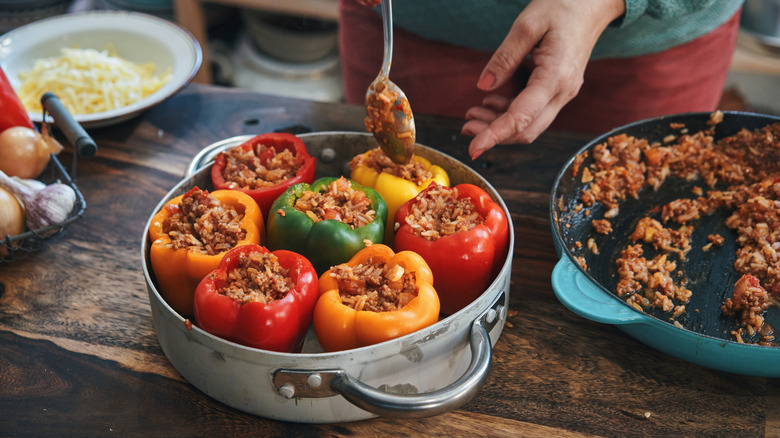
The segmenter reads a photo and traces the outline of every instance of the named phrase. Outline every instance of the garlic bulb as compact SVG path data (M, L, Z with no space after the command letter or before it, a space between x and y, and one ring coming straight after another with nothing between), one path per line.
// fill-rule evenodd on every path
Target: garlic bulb
M65 221L75 205L76 197L75 191L69 186L58 182L46 185L44 188L37 190L12 178L0 170L0 185L17 196L22 202L26 210L26 222L29 229L36 230Z

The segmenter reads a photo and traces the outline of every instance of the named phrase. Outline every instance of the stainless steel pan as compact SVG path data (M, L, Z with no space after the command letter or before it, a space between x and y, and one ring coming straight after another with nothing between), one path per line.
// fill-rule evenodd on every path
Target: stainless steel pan
M419 144L415 152L448 170L453 184L468 182L482 187L501 205L510 221L510 240L508 253L498 276L483 294L467 307L427 328L403 337L372 346L341 352L323 353L311 329L300 354L277 353L250 348L223 340L207 333L195 326L188 328L184 318L171 309L159 293L148 258L149 242L145 234L142 239L143 268L148 288L154 326L164 353L185 379L211 397L240 410L265 417L288 421L318 423L353 421L378 416L418 417L434 415L458 408L470 400L483 384L490 366L492 347L500 336L507 315L514 235L508 210L495 189L473 170L449 156ZM311 155L317 157L317 176L336 176L347 170L351 157L377 146L370 134L342 132L301 134ZM212 159L218 151L239 144L250 137L232 138L209 146L196 156L184 179L165 196L155 209L155 213L169 200L196 185L211 189L209 172Z

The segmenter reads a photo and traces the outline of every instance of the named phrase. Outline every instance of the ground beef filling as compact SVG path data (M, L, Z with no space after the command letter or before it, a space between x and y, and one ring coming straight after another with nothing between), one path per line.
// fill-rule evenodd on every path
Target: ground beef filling
M289 275L289 270L280 265L277 257L270 253L250 252L240 254L237 266L229 272L226 285L218 290L220 294L225 295L243 304L251 302L258 302L266 304L284 298L294 285Z
M335 180L321 191L306 191L295 201L294 208L306 214L312 221L317 222L324 220L337 220L348 225L353 229L366 225L374 221L376 217L376 211L372 209L371 201L364 192L352 188L350 181L342 177Z
M749 287L738 283L735 287L734 296L721 308L725 316L733 315L749 335L759 334L758 343L769 343L775 340L771 330L760 315L770 305L780 302L780 159L780 122L752 131L744 130L715 142L709 130L691 134L682 126L672 127L681 131L653 145L644 140L620 134L593 148L593 163L585 167L575 166L575 172L587 186L580 198L584 207L600 203L605 207L604 217L593 220L594 231L600 235L610 228L606 222L618 214L620 201L637 196L643 188L658 189L668 177L702 182L694 188L694 198L677 199L657 208L661 221L647 217L641 219L631 237L637 244L629 245L617 260L619 280L617 293L640 310L653 307L672 312L672 318L682 313L691 293L685 287L687 280L668 257L676 256L681 264L685 262L685 254L691 249L690 238L696 220L722 209L731 211L724 225L736 231L738 247L734 267L738 273L754 277L758 283ZM718 235L710 235L702 249L706 251L723 245L724 239ZM650 260L643 258L641 244L651 245L660 255ZM714 113L710 125L720 122L720 113ZM734 335L739 342L743 340L741 327ZM678 229L668 228L669 223L681 224ZM578 256L578 261L585 269L584 258ZM727 188L715 190L716 183ZM768 299L761 298L763 289Z
M171 247L175 249L185 248L190 251L204 254L213 255L233 248L237 242L245 238L247 232L239 225L244 215L231 206L223 204L207 192L196 189L184 196L178 206L170 206L171 214L167 221L163 224L163 230L171 239Z
M277 152L275 147L259 144L250 150L242 147L236 147L221 153L225 158L225 167L223 171L223 176L230 189L245 189L249 190L276 185L295 176L304 163L293 150L285 149Z
M415 234L428 240L435 240L441 237L467 231L484 222L484 218L477 212L471 198L458 198L458 189L441 186L430 188L419 195L411 205L409 212L405 219L406 223L410 226Z
M367 263L351 266L343 264L332 267L330 275L336 279L342 303L358 311L386 312L399 310L416 297L418 292L416 286L416 276L414 272L406 271L402 266L392 265L372 260Z
M409 163L403 164L394 163L381 149L375 148L365 154L361 154L354 157L350 163L351 170L360 167L366 167L371 169L378 173L386 173L411 182L417 185L421 184L425 181L430 179L434 176L430 171L424 168L423 165L415 160L411 160Z

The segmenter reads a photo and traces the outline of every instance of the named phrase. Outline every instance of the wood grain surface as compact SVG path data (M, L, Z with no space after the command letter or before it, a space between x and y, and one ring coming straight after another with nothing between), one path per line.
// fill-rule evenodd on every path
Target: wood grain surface
M134 119L115 126L89 131L100 147L96 157L78 162L76 182L87 200L87 213L34 254L0 266L0 436L587 436L780 436L780 380L723 373L685 362L644 346L613 326L589 321L570 312L554 297L550 279L557 257L553 248L548 209L549 192L559 169L589 138L561 132L548 132L532 145L500 146L473 163L465 154L469 139L459 135L461 121L417 115L418 142L441 150L470 165L499 190L512 215L516 236L512 273L510 311L505 328L494 349L491 369L485 386L462 409L429 418L407 420L382 418L350 423L319 425L286 423L249 415L212 400L184 380L169 363L156 340L141 264L141 244L145 223L158 201L181 179L186 167L197 152L209 144L233 136L279 130L296 132L341 130L364 132L363 108L272 97L239 90L192 84L170 99ZM66 166L72 159L68 148L61 157Z

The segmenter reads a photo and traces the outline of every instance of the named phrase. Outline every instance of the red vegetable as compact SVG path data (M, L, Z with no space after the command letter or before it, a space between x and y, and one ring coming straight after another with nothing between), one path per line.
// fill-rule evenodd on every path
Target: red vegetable
M260 207L266 219L272 204L288 188L299 183L313 183L315 176L316 160L308 154L303 140L294 135L286 133L267 133L256 136L235 148L242 148L258 157L263 165L276 155L284 150L290 150L297 158L303 162L301 167L297 171L294 177L285 180L277 184L253 189L241 187L236 183L225 179L225 171L227 163L227 159L224 152L217 155L211 170L212 181L216 189L234 189L242 191L252 197Z
M26 110L21 102L1 67L0 69L0 132L11 127L20 126L35 129L28 115Z
M396 213L395 222L400 225L395 235L394 244L396 251L409 250L417 253L425 259L433 273L435 289L439 295L442 313L452 314L466 306L484 292L499 269L507 251L508 239L508 221L501 206L493 201L487 193L477 186L469 184L461 184L454 187L457 192L457 199L470 198L476 211L484 218L484 222L468 230L442 236L434 240L429 240L416 234L405 219L410 213L411 207L430 191L441 187L436 184L432 184L414 198L403 204Z
M288 275L292 282L292 288L282 297L267 303L259 301L251 301L241 304L238 300L219 292L229 283L229 274L239 267L241 256L253 253L270 253L265 247L253 244L237 247L227 252L217 269L208 274L199 284L194 294L194 311L197 325L207 332L231 341L256 348L281 352L299 352L311 322L313 312L318 296L318 277L311 263L304 257L291 251L279 250L272 252L281 267L288 270Z

